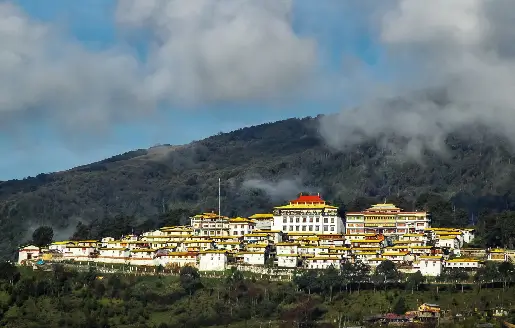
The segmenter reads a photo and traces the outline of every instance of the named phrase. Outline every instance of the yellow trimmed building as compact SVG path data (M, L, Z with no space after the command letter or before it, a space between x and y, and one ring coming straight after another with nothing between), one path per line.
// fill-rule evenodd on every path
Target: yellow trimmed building
M406 212L392 204L377 204L361 212L347 212L346 219L345 234L357 234L370 233L388 235L396 235L400 236L408 234L421 234L426 229L430 227L430 219L427 212Z
M295 233L332 234L341 234L344 227L342 219L338 215L338 208L330 205L319 196L312 196L300 195L297 199L290 201L288 205L274 207L274 219L272 229L280 230L288 234Z

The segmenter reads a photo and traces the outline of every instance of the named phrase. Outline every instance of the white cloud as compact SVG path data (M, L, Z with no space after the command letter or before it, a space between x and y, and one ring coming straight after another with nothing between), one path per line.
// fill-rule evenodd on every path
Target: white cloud
M388 102L377 98L377 94L368 93L369 101L356 110L344 110L336 117L330 117L322 122L321 131L330 145L341 149L367 138L380 138L385 134L406 138L405 151L415 154L422 148L441 149L442 141L449 133L474 124L480 124L515 141L515 133L512 127L515 123L515 44L515 16L510 1L446 0L424 1L400 0L383 12L379 37L389 56L388 62L396 74L392 79Z
M289 20L291 1L237 1L233 0L207 1L191 0L183 1L124 0L119 2L116 18L123 28L146 29L153 41L146 63L139 62L129 48L117 47L104 51L90 51L77 42L68 38L53 24L35 21L13 4L0 2L0 126L3 132L24 134L30 122L50 123L55 128L65 129L68 135L84 131L105 131L115 122L146 116L161 102L183 102L198 104L212 102L271 98L295 88L310 72L316 59L314 41L303 39L294 34Z
M292 0L225 0L219 1L205 0L173 1L153 0L128 0L120 2L117 15L119 22L127 26L148 28L154 38L155 46L149 57L150 71L146 81L146 87L158 98L196 102L204 100L212 101L258 99L281 96L284 92L289 90L310 73L316 59L315 44L312 40L300 38L293 31L289 19L292 9Z

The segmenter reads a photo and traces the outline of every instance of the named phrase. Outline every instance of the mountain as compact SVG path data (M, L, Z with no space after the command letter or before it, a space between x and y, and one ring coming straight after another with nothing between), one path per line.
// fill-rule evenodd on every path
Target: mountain
M501 138L478 130L448 136L445 142L447 149L442 154L426 150L416 161L392 155L391 145L384 148L379 140L366 140L343 151L335 151L327 147L319 133L318 117L287 120L240 129L181 146L162 145L148 149L140 149L66 171L0 183L0 255L8 256L19 243L28 239L35 228L42 225L53 226L57 238L68 238L75 230L78 223L96 225L103 218L104 231L111 225L120 225L108 220L117 216L129 217L123 225L140 224L176 209L209 210L218 207L218 177L222 179L222 212L228 215L248 215L258 212L268 212L273 206L293 197L300 191L320 192L325 199L359 209L371 200L396 199L406 207L423 206L431 193L452 202L453 212L457 206L467 212L465 220L476 217L481 209L488 208L499 210L515 208L515 199L512 195L511 187L515 181L515 158L508 143Z

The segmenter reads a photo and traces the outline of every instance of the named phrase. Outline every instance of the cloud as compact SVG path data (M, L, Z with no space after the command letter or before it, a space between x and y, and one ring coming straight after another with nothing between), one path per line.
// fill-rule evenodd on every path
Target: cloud
M368 138L382 138L389 135L404 139L402 146L406 152L416 155L423 148L441 150L444 138L450 133L472 125L483 125L515 142L515 133L512 127L515 122L515 36L515 14L511 9L511 1L455 0L415 1L399 0L383 8L377 37L387 54L386 62L395 73L389 80L389 88L377 93L378 81L369 81L368 101L353 109L345 109L335 117L327 117L321 121L321 132L330 146L342 149Z
M282 201L290 199L294 199L301 192L310 192L312 188L308 187L303 184L302 179L297 177L298 178L286 179L282 179L275 181L268 181L261 179L248 179L243 182L242 187L246 189L256 189L264 191L274 202Z
M125 26L139 28L146 27L155 44L149 55L149 71L145 81L147 90L156 97L175 101L180 100L190 102L261 99L271 97L279 97L308 76L315 63L316 57L316 48L313 40L301 38L294 33L290 21L292 6L292 0L268 0L256 1L227 0L217 1L207 0L173 1L151 0L128 0L120 2L117 14L118 21Z
M0 79L0 123L3 132L22 133L27 126L27 122L53 122L57 126L64 126L77 133L83 129L98 130L113 121L118 121L131 115L153 107L153 100L139 88L139 71L138 64L132 56L117 49L92 53L85 50L80 44L65 39L53 26L33 21L16 7L8 3L0 3Z
M162 104L210 104L216 102L277 98L300 85L302 80L309 75L316 60L315 41L298 37L290 25L291 1L192 0L188 1L127 0L118 2L116 18L122 31L136 30L144 33L152 43L143 62L136 54L136 50L121 41L110 49L94 51L85 47L78 41L71 39L55 25L34 20L12 3L0 2L0 127L3 133L22 136L35 123L58 128L69 137L81 132L108 132L113 124L150 116L156 107Z

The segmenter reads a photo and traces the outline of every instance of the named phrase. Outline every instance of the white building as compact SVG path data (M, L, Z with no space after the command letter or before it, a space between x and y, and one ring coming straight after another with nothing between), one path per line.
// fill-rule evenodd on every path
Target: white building
M142 248L140 249L132 249L130 252L130 256L129 263L132 265L153 266L158 264L158 260L154 260L156 252L156 250L154 249L150 249Z
M476 259L458 258L447 260L443 263L445 268L454 269L458 269L475 270L481 267L481 261Z
M274 218L273 214L258 214L260 213L252 215L248 218L252 220L256 223L255 229L265 230L269 230L272 229Z
M414 271L420 271L423 276L438 276L442 273L443 265L442 256L419 256L417 261L413 262Z
M200 271L223 271L227 269L228 257L228 252L221 250L210 250L202 252L198 253L199 263L199 267L198 267Z
M245 264L254 265L264 265L265 263L265 252L264 250L262 251L249 251L238 253L238 254L243 256L243 261Z
M294 254L277 254L277 263L278 267L294 268L298 266L299 260L299 259L298 255Z
M344 228L342 219L338 216L337 207L328 205L320 196L308 196L301 195L297 199L293 200L287 205L274 208L274 222L271 230L280 230L284 232L313 232L317 234L340 234Z
M21 264L27 261L33 260L39 257L40 251L39 247L33 245L29 245L19 249L18 254L18 264Z
M346 234L356 234L369 233L389 235L395 235L416 234L423 233L425 229L430 227L430 219L427 212L406 212L397 207L393 204L377 204L362 212L348 212L346 215L346 224L345 228Z
M229 236L229 219L226 217L218 215L214 213L204 213L202 214L196 215L190 218L191 220L191 225L193 229L193 234L199 236Z
M437 236L435 246L439 248L443 248L456 249L460 248L460 243L457 237L452 235L450 236Z
M236 217L238 218L229 219L229 232L230 236L239 237L243 237L244 235L252 233L254 231L256 224L254 221L244 218L240 217Z
M331 266L338 269L340 266L340 259L336 257L326 256L319 256L317 257L307 258L306 261L306 267L309 269L326 269L330 267Z
M198 253L194 252L165 252L156 254L156 261L157 265L161 265L165 267L175 267L179 268L185 266L193 266L193 267L197 266L197 257Z
M463 236L463 242L468 243L470 243L475 237L475 229L469 228L468 229L464 229L462 230Z
M99 254L96 258L96 262L113 263L125 263L129 260L130 252L129 248L120 247L118 248L112 247L108 248L99 248Z

